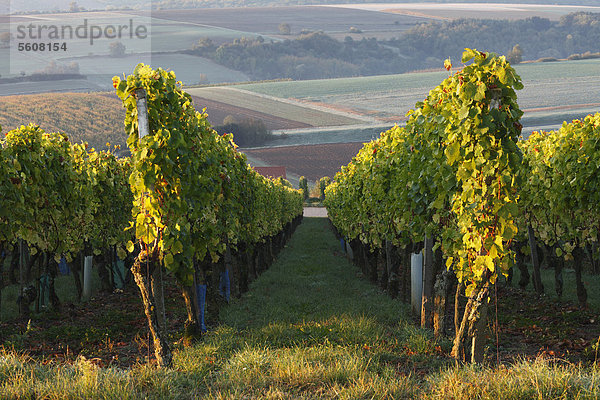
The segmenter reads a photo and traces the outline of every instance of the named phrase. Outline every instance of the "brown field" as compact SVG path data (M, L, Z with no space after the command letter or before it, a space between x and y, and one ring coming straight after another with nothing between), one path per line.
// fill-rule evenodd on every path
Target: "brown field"
M220 102L196 96L192 96L196 109L200 111L205 108L208 115L208 121L214 126L221 125L225 117L232 116L239 120L247 119L248 118L262 120L265 124L267 128L271 130L305 128L311 127L311 125L278 117L257 111Z
M241 90L231 86L219 86L216 87L189 88L185 90L191 95L224 103L237 107L251 110L287 120L291 120L314 127L353 125L364 124L364 120L358 118L354 115L345 115L305 106L304 104L288 100L284 100L278 97L259 95L249 91Z
M310 181L315 181L325 176L333 177L340 167L349 163L363 146L363 143L357 142L353 143L342 143L311 145L291 146L270 148L252 149L244 149L243 152L254 158L259 159L270 165L285 166L288 173L292 173L300 176L304 176Z
M66 133L73 142L85 141L97 149L104 149L107 142L125 148L126 137L123 126L124 112L120 99L112 92L100 92L96 93L51 93L28 95L18 95L0 96L0 125L4 133L23 125L33 123L38 125L48 132L59 132ZM199 112L206 107L209 122L214 126L220 125L226 116L231 115L240 120L247 118L261 119L270 130L285 129L308 128L312 125L271 115L261 112L231 105L201 97L192 96L196 108Z
M124 147L126 139L123 123L125 115L122 103L114 94L102 93L48 93L44 94L4 96L0 96L0 123L3 132L31 123L37 124L47 132L57 132L66 133L73 142L85 141L97 149L104 149L107 142Z

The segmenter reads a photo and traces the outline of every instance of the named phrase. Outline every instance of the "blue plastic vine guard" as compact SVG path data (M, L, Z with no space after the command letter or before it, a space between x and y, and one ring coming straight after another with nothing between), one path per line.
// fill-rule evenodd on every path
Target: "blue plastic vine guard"
M196 291L198 302L199 318L200 328L203 333L207 331L205 324L205 305L207 284L197 284L196 287Z
M225 297L226 301L229 302L230 298L230 283L229 272L226 268L226 270L221 272L220 275L219 291L222 296Z
M69 275L70 273L70 269L65 258L66 257L61 257L61 259L58 265L59 266L59 270L62 276L63 275Z

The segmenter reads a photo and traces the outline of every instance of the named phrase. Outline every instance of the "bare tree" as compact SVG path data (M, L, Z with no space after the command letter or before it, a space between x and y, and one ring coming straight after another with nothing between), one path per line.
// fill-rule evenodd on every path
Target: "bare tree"
M111 57L121 57L125 56L126 48L126 47L123 43L119 42L111 42L109 46L109 53Z
M290 35L291 33L291 28L289 24L287 23L280 23L278 27L280 33L284 35Z
M521 46L517 43L513 48L507 55L506 57L508 62L512 64L518 64L522 61L522 57L523 53Z
M1 33L0 34L0 47L8 47L9 44L12 36L10 32L3 32Z

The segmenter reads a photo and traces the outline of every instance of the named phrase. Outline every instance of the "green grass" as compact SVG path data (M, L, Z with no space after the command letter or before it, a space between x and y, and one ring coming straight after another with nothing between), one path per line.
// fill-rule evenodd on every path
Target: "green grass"
M323 240L323 236L329 234L327 225L318 219L307 219L301 228L317 233L312 235L296 235L286 252L282 253L277 263L252 285L252 289L241 301L237 301L225 311L221 317L225 324L238 327L264 327L276 321L280 324L298 325L308 321L312 324L317 322L338 321L345 319L356 321L364 319L388 326L393 326L409 319L407 307L401 303L393 300L378 292L377 288L362 280L356 279L354 267L348 263L343 255L336 253L340 245L336 240Z
M126 370L98 367L82 357L75 364L39 363L12 352L0 352L0 398L37 398L210 399L319 399L323 398L350 399L462 399L597 398L600 392L598 371L574 366L560 366L547 361L523 362L510 367L457 367L443 354L449 347L448 341L435 341L428 332L413 326L407 306L390 299L357 275L357 271L338 250L339 244L329 229L327 219L306 218L273 266L252 284L249 292L221 311L222 325L205 335L202 342L189 348L176 350L174 369L157 370L142 364Z
M442 71L440 65L440 71L434 72L420 72L392 75L300 81L288 81L242 84L235 87L259 93L284 98L315 98L333 96L356 95L362 93L393 92L399 95L405 95L412 89L428 89L422 94L426 95L428 90L432 89L448 76L448 72ZM571 84L574 79L580 80L593 78L600 70L600 59L592 59L588 60L566 61L548 63L531 63L516 65L515 68L527 87L527 83L540 85L544 82ZM558 99L550 97L549 101L556 102L556 105L563 105ZM526 89L517 93L522 96Z
M370 92L398 91L417 88L432 88L439 84L449 74L441 72L431 72L376 76L349 78L326 79L320 80L275 82L244 84L235 86L244 89L277 97L290 98L308 98L317 99L322 97L348 95Z
M406 112L414 107L416 102L424 99L429 91L441 83L449 74L445 71L378 76L305 81L275 82L240 85L235 87L254 92L282 98L294 98L346 107L373 115L393 117L404 116ZM521 64L515 67L525 86L523 90L517 92L519 105L522 110L544 107L560 107L600 103L600 84L596 78L600 73L600 59L586 60ZM579 109L567 112L563 109L542 110L525 114L526 129L539 126L560 124L563 117L570 119L583 116L588 113L600 110L599 106L580 106ZM456 67L461 65L455 60Z
M564 365L550 364L541 358L532 362L522 361L512 366L493 369L474 366L450 369L427 378L430 391L424 398L439 399L487 399L491 400L502 399L596 399L600 396L599 377L598 370L589 371L573 365Z
M600 310L600 275L594 275L587 273L582 273L582 279L586 288L588 296L588 304L592 310L596 311ZM574 270L566 267L563 271L563 294L561 300L577 304L578 300L576 291L575 274ZM555 285L554 270L541 268L541 274L542 282L544 286L544 291L547 296L558 299L555 289ZM513 286L520 280L520 273L517 267L514 269ZM534 291L533 284L531 280L526 290ZM532 266L529 267L530 276L533 276Z

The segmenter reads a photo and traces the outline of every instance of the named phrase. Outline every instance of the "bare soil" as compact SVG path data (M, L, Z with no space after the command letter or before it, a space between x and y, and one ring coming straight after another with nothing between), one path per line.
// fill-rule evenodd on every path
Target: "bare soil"
M62 304L60 311L48 311L26 318L0 324L0 346L27 354L33 358L49 362L73 362L80 354L100 366L128 367L140 363L146 363L150 354L150 361L154 360L153 350L147 346L150 342L148 326L138 288L132 281L120 292L99 292L87 302L74 304L70 303ZM185 318L185 308L181 293L170 278L165 285L165 304L167 311L169 345L181 340ZM13 306L4 303L3 307Z
M490 302L489 323L489 359L496 361L499 355L501 363L519 358L534 358L541 355L556 358L570 362L594 362L597 357L596 347L600 339L600 328L598 312L587 308L582 308L570 302L562 302L546 295L538 296L535 292L512 287L498 288L497 315L496 311L496 303L494 299ZM496 325L498 328L498 338L496 338Z
M242 151L253 158L257 158L270 165L285 166L287 171L300 176L304 176L311 181L315 181L325 176L333 177L336 172L340 170L341 166L347 165L363 146L363 143L356 142L354 143L341 143L310 145L292 146L270 148L252 149L246 149Z
M214 126L221 125L226 117L231 115L238 120L249 119L256 119L264 122L267 129L272 130L286 129L307 128L311 127L311 125L278 117L268 114L240 107L235 106L201 97L192 96L196 109L200 111L205 108L208 115L208 121Z

